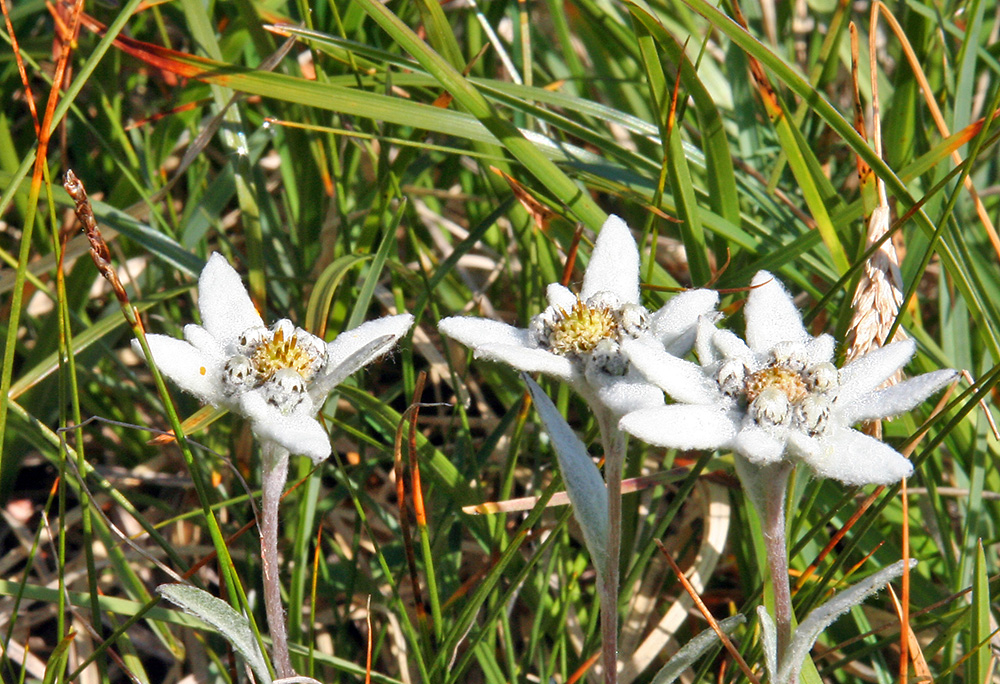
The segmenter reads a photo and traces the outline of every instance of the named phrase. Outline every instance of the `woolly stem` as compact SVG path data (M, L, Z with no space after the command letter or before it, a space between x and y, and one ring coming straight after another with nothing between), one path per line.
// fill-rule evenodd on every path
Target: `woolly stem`
M768 568L774 599L774 620L776 628L776 650L774 661L780 669L791 639L793 615L791 601L786 533L785 503L788 479L793 467L791 463L783 461L764 466L756 466L738 455L735 460L736 470L747 497L751 501L761 520ZM792 681L783 684L796 684Z
M265 611L272 643L272 658L277 677L283 679L292 677L296 674L291 667L284 608L282 602L279 576L278 535L278 509L287 478L289 452L274 442L263 441L261 446L263 478L260 527L261 549Z
M772 476L765 478L764 487L766 494L762 513L763 531L769 571L774 594L775 610L774 616L777 629L777 662L781 663L790 642L792 626L792 612L789 575L789 567L786 538L785 496L788 478L791 468L788 464L783 464Z
M598 582L602 643L602 660L605 684L617 684L618 668L618 607L622 512L621 498L622 494L622 476L626 441L624 433L617 428L617 418L606 410L598 409L596 413L601 433L605 457L605 477L608 493L608 516L607 564L599 574L602 580Z

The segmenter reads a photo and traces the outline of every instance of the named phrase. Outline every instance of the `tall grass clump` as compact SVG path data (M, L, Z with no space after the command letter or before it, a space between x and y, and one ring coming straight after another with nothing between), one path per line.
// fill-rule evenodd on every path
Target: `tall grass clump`
M996 149L1000 88L997 2L881 4L598 0L528 2L292 2L50 3L2 1L4 54L0 76L0 682L656 682L992 682L1000 486L994 388L1000 377L1000 169Z

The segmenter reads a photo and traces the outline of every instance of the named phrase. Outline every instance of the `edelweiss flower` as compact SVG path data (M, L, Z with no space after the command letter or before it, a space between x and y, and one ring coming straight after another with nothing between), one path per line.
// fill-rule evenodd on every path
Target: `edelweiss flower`
M548 308L533 318L526 330L495 321L471 317L453 317L442 320L438 326L443 333L474 349L476 357L503 362L523 371L544 373L570 383L592 406L604 406L618 417L631 410L663 404L662 394L632 369L622 349L623 340L653 336L665 347L683 352L690 348L698 318L712 310L717 300L716 293L702 290L679 294L653 315L639 303L639 253L627 225L618 216L609 216L598 235L579 297L557 282L547 287Z
M733 334L704 323L699 331L697 350L701 366L677 358L640 339L624 343L633 364L678 403L631 413L621 420L620 428L652 444L680 449L732 449L756 466L764 466L789 457L806 462L819 476L834 478L851 485L892 483L912 473L912 463L886 444L851 428L855 423L894 416L908 411L951 382L957 374L952 370L938 370L880 390L882 383L904 365L916 351L914 341L908 340L877 349L838 370L832 363L835 342L828 334L813 338L805 331L800 316L785 288L766 271L755 275L745 309L746 343Z
M318 462L328 457L331 451L328 435L314 417L333 388L356 371L389 350L412 326L413 317L408 314L387 317L365 323L327 343L283 318L267 329L252 303L237 273L219 253L213 253L201 274L199 281L199 309L203 325L188 324L184 329L185 341L163 335L147 334L147 343L159 369L179 386L208 404L224 407L250 419L253 431L259 439L277 444L292 453L306 455ZM137 340L132 345L141 354Z

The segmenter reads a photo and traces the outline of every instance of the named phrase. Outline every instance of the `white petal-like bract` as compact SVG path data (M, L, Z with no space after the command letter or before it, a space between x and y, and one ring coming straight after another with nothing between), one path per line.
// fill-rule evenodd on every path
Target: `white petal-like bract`
M636 339L624 342L623 349L633 365L651 382L658 386L677 402L696 404L708 404L714 401L718 393L718 385L706 376L702 368L695 364L670 354L660 345L651 340Z
M715 290L699 289L679 293L673 297L650 317L650 334L664 346L667 352L679 356L686 354L694 344L699 318L703 316L715 318L715 309L719 300L719 295Z
M529 338L528 331L497 321L482 318L457 316L443 319L439 322L439 328L441 332L465 345L475 349L482 345L491 344L518 346L529 346Z
M146 335L153 361L168 378L206 403L231 409L248 418L257 438L279 445L291 453L309 456L315 463L326 458L331 451L328 434L314 417L335 385L371 361L389 351L414 323L410 314L387 317L361 325L328 344L284 318L267 329L242 284L239 276L220 254L212 254L199 279L199 308L203 325L190 324L184 327L185 341L162 335Z
M516 369L530 373L539 372L552 376L564 381L570 381L576 379L578 372L570 359L541 349L529 348L506 344L481 344L475 348L475 357L505 363Z
M549 306L555 309L570 310L577 300L577 296L568 288L559 283L551 283L546 288L546 298Z
M204 329L225 347L244 331L253 327L263 327L264 323L253 304L238 274L220 253L212 253L199 278L199 299L198 306Z
M260 392L250 392L240 396L240 408L243 415L250 419L253 432L259 439L274 442L294 454L309 456L315 464L325 459L332 453L329 437L318 421L307 412L294 412L288 415L283 414L278 408L268 403Z
M836 479L848 485L891 484L911 475L913 468L909 460L881 441L850 428L838 427L831 433L813 441L815 446L807 450L802 448L804 440L799 435L795 446L801 457L819 476Z
M766 352L782 342L806 343L809 337L803 326L801 316L784 286L772 275L766 271L761 271L756 274L751 283L751 291L745 307L746 329L746 342L755 353Z
M613 215L608 217L597 236L594 249L586 270L579 298L584 301L601 292L612 292L621 302L635 304L639 302L639 256L636 244L627 225L621 218Z
M626 346L642 338L659 346L662 354L664 341L683 346L685 354L693 342L700 317L715 317L713 307L718 298L716 294L700 291L678 294L656 314L656 335L650 333L651 316L639 301L639 254L630 230L621 218L610 216L599 233L584 276L582 290L579 297L562 284L552 283L545 288L549 307L532 318L527 328L520 329L495 321L469 317L448 317L438 323L442 333L472 348L476 358L505 363L521 371L543 373L570 383L595 409L607 409L618 419L626 412L663 404L662 390L631 368Z
M399 314L368 321L351 330L341 333L332 341L327 344L327 361L330 373L337 369L345 378L390 351L399 339L405 335L412 326L414 319L411 314ZM374 340L383 340L383 345L370 346ZM366 354L358 356L359 350L365 350Z
M167 377L174 381L180 388L207 403L220 404L225 398L219 381L220 365L217 360L213 359L185 341L159 334L148 334L146 338L149 349L158 368ZM133 349L141 355L142 351L137 340L133 340Z
M651 444L671 448L687 450L694 449L723 449L729 447L737 435L737 427L729 413L707 406L675 404L662 407L635 411L622 418L619 425L625 431Z
M907 339L874 350L856 359L842 368L840 372L840 388L837 401L846 404L857 400L865 395L874 391L880 386L909 360L915 352L916 347L913 339Z
M705 315L699 320L696 347L700 366L675 358L645 338L622 343L634 367L679 404L627 415L619 423L623 429L652 444L677 448L733 448L744 468L763 468L786 459L804 462L819 476L833 478L850 485L889 484L911 474L912 464L888 445L851 428L859 422L890 417L909 411L954 380L956 373L950 370L935 371L884 389L879 388L915 354L915 344L911 339L880 348L838 370L832 363L836 344L830 335L809 336L789 294L771 274L761 270L754 278L745 309L748 345L730 331L717 329ZM736 434L719 439L720 426L737 426ZM716 421L705 421L703 416L714 416ZM705 436L699 435L704 422Z

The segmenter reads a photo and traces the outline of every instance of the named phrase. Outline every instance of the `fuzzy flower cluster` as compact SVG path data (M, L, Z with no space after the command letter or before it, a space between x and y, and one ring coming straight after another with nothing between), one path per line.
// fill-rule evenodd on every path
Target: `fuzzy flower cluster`
M159 369L179 386L208 404L224 407L248 418L257 437L287 449L290 453L310 456L316 462L326 459L331 451L328 435L315 417L330 392L347 377L391 349L412 325L413 317L407 314L386 317L365 323L328 343L283 318L267 328L243 286L238 274L219 253L211 256L199 279L199 309L203 325L190 324L184 327L184 340L156 334L147 335L148 346ZM132 346L141 354L137 340Z
M679 294L653 314L639 303L639 253L626 223L612 215L599 233L579 297L558 283L547 288L548 308L532 319L527 329L519 329L499 322L469 317L445 318L439 326L444 333L474 349L476 357L503 362L523 371L545 373L570 383L596 410L607 410L620 419L619 428L654 445L684 449L728 449L757 467L788 459L807 463L819 476L834 478L848 484L895 482L913 472L911 462L887 445L852 428L857 423L899 415L913 408L954 380L955 371L941 369L883 389L883 382L903 367L916 351L913 341L899 342L871 352L840 369L833 364L835 345L831 335L809 336L787 290L769 273L762 271L754 277L746 306L746 342L728 330L716 328L716 293L702 289ZM682 359L694 343L699 363Z
M452 317L442 320L439 327L444 334L472 348L476 357L506 363L524 372L540 372L567 382L596 409L606 410L617 418L633 410L664 405L663 394L632 367L623 345L629 340L648 339L676 353L685 353L690 349L699 317L711 317L718 299L716 293L703 290L679 294L658 311L651 313L639 302L639 253L627 225L618 216L610 216L599 234L578 295L559 283L550 284L546 290L548 307L531 320L527 329L520 329L501 322L471 317Z
M650 380L676 401L672 405L634 411L621 420L620 428L652 444L674 448L730 449L757 467L788 459L805 462L819 475L853 485L893 483L912 474L912 465L906 458L882 442L852 428L854 424L898 415L910 410L954 380L954 370L939 370L884 388L884 382L902 368L915 352L915 342L908 340L881 347L839 369L833 364L834 340L828 335L813 337L806 332L799 313L784 287L769 273L762 271L754 277L745 310L747 341L702 320L696 346L699 364L680 359L653 345L637 340L627 348L632 362Z

